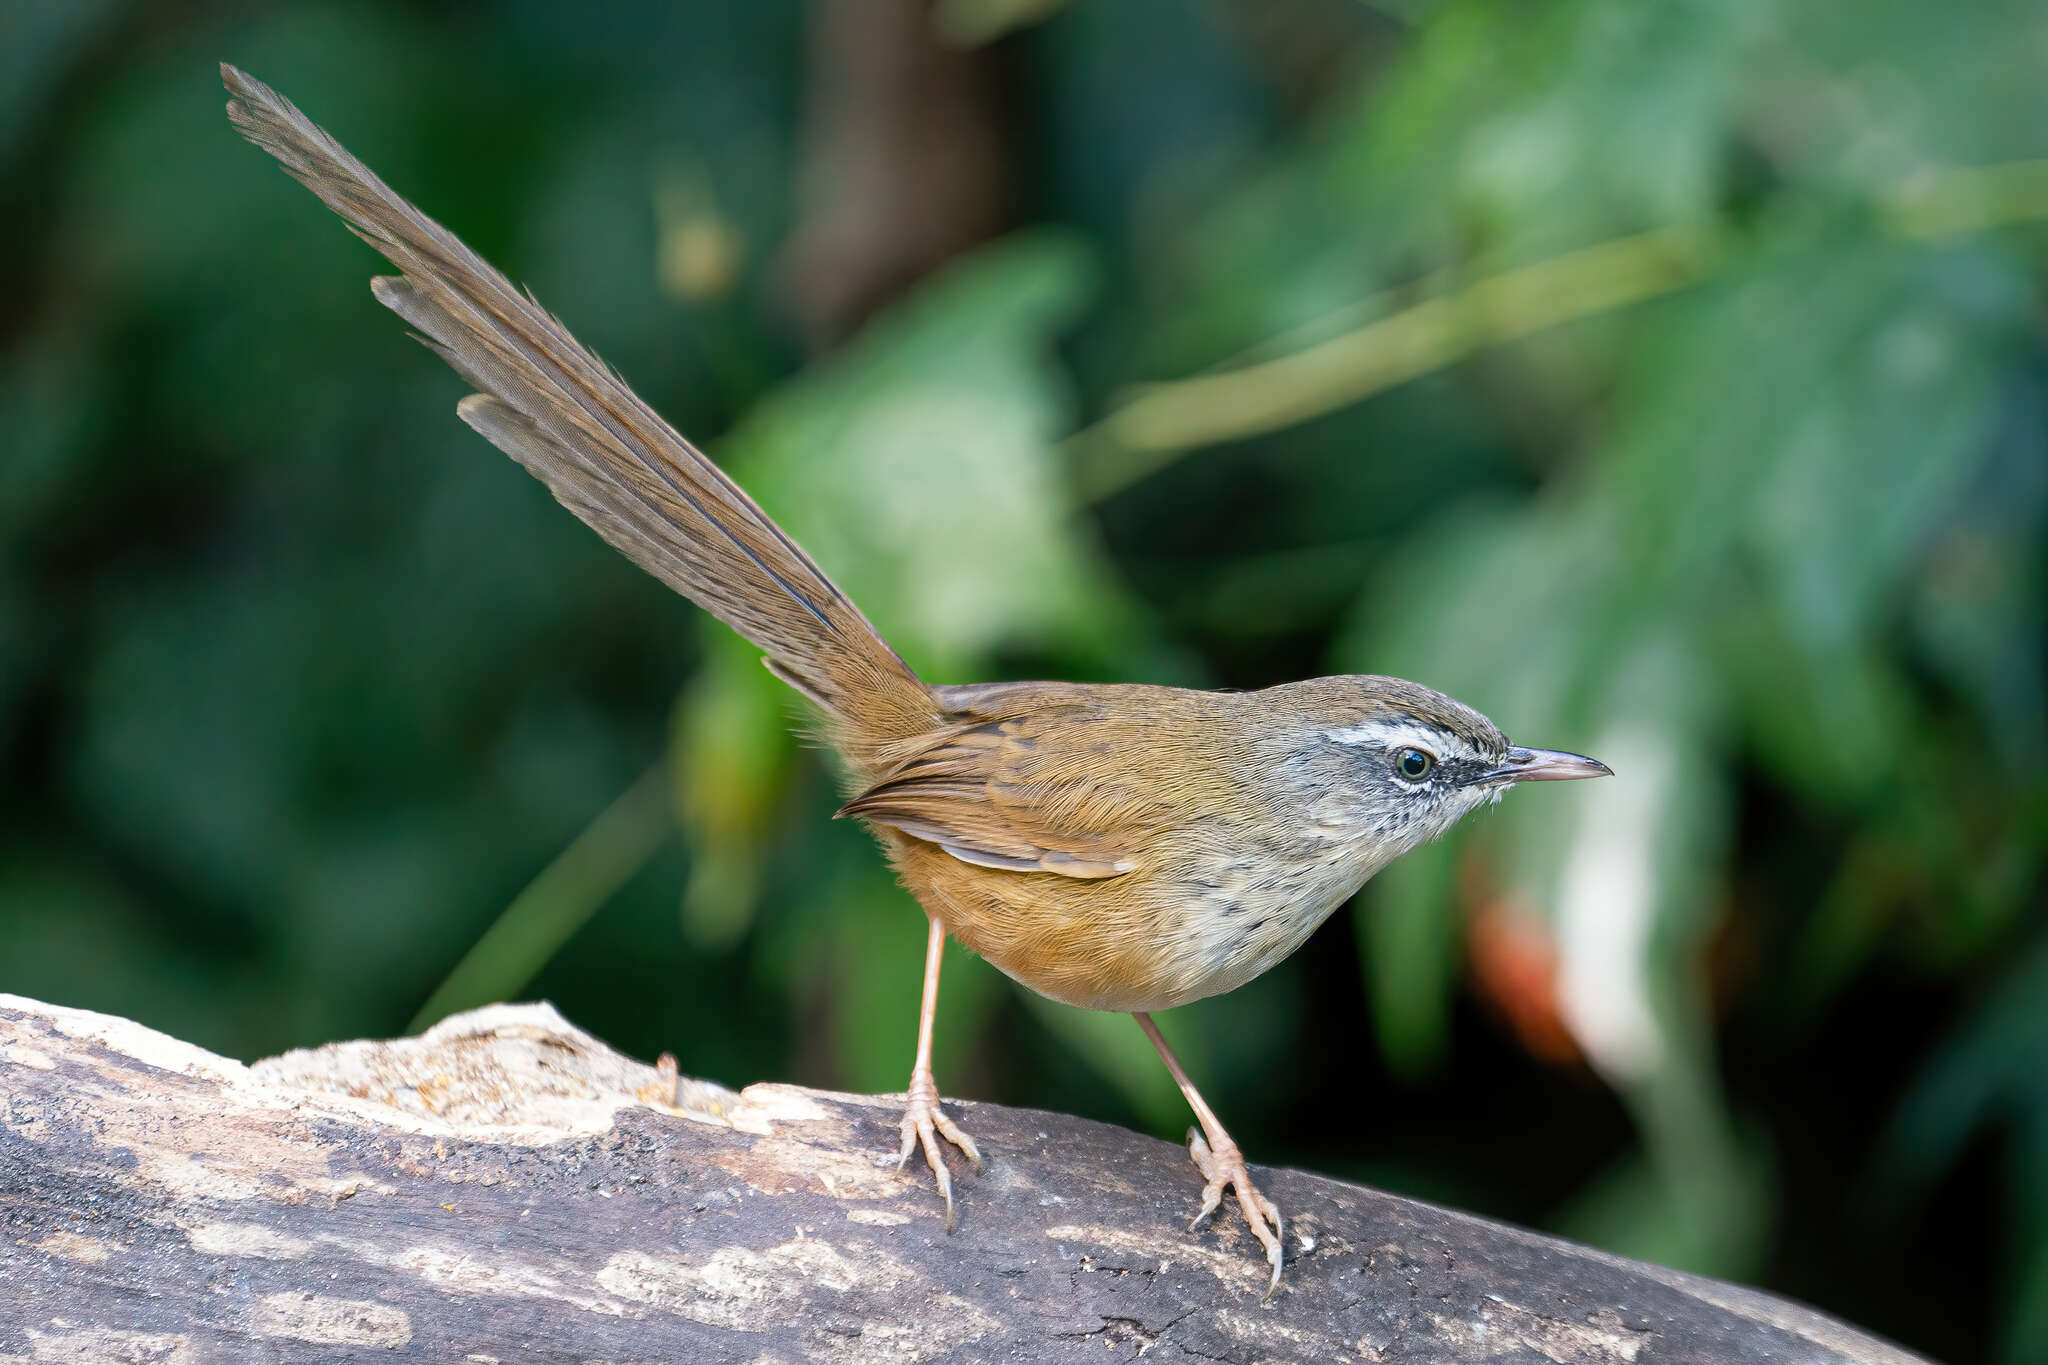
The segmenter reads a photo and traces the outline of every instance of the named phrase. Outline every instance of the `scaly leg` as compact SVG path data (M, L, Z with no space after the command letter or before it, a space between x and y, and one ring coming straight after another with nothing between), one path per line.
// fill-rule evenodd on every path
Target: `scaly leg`
M1264 1249L1272 1273L1265 1299L1270 1300L1280 1283L1283 1261L1283 1223L1277 1206L1254 1186L1241 1152L1197 1090L1148 1013L1132 1013L1194 1111L1202 1130L1188 1129L1189 1153L1206 1180L1202 1207L1189 1226L1193 1232L1218 1209L1226 1187L1234 1189L1245 1220Z
M935 917L930 922L916 1056L906 1095L906 1109L901 1123L902 1146L897 1165L902 1170L913 1150L920 1145L946 1204L948 1234L954 1229L954 1206L950 1176L939 1145L940 1136L960 1149L969 1159L978 1174L982 1163L974 1142L942 1110L931 1064L932 1041L945 928Z

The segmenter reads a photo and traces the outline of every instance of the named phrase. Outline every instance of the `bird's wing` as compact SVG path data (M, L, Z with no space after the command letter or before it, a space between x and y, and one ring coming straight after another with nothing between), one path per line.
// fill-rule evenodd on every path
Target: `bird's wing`
M1083 879L1112 878L1138 869L1142 860L1131 847L1146 843L1142 835L1168 812L1116 777L1117 726L1099 708L1084 702L1032 707L1019 714L988 718L985 709L960 716L956 724L927 736L880 781L844 805L839 814L855 816L935 845L964 862L1005 871L1048 873Z

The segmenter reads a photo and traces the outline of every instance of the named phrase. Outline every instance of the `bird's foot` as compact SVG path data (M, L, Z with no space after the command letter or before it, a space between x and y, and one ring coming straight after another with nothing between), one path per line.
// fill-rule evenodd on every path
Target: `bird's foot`
M918 1069L913 1072L906 1094L906 1107L901 1123L902 1147L896 1164L899 1170L905 1166L912 1152L920 1145L946 1205L946 1226L949 1234L954 1230L955 1214L950 1175L940 1144L941 1137L961 1150L978 1174L981 1169L981 1157L973 1140L943 1111L934 1078L928 1069Z
M1188 1152L1206 1180L1202 1207L1190 1224L1190 1232L1198 1229L1218 1210L1226 1187L1234 1190L1244 1219L1263 1248L1272 1273L1264 1299L1269 1302L1279 1286L1283 1267L1282 1217L1276 1205L1255 1187L1239 1147L1225 1134L1220 1134L1214 1148L1198 1129L1188 1129Z

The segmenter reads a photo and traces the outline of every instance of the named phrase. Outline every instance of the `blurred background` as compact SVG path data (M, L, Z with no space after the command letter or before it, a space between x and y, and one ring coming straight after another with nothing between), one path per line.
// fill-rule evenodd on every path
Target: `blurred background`
M464 386L369 297L374 256L225 122L218 59L271 80L406 194L508 270L738 476L932 680L1051 675L1245 688L1337 670L1414 676L1485 710L1519 740L1598 754L1617 780L1520 794L1384 874L1282 969L1162 1023L1247 1151L1796 1295L1950 1361L2048 1360L2048 639L2048 10L2036 0L882 0L712 4L73 3L0 9L0 990L120 1013L237 1057L411 1028L482 1000L544 997L621 1048L713 1078L899 1091L911 1058L924 923L787 727L791 700L735 639L614 554L453 415ZM1179 1137L1186 1110L1130 1021L1047 1005L960 953L948 964L936 1069L946 1093L1076 1112Z

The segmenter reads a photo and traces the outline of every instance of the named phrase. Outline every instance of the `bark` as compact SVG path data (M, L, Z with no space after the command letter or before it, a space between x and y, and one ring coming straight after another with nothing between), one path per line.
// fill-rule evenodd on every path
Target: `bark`
M243 1066L117 1018L0 997L0 1361L164 1362L382 1360L548 1362L1228 1361L1517 1362L1910 1362L1901 1350L1791 1303L1299 1171L1263 1171L1262 1184L1288 1215L1286 1286L1265 1306L1263 1261L1228 1203L1218 1228L1186 1232L1199 1185L1182 1149L1096 1122L984 1104L952 1105L988 1160L979 1179L959 1170L960 1225L949 1238L928 1173L893 1169L898 1100L757 1084L740 1093L671 1078L613 1052L542 1005L492 1007L449 1019L418 1039L342 1044Z

